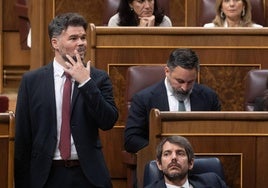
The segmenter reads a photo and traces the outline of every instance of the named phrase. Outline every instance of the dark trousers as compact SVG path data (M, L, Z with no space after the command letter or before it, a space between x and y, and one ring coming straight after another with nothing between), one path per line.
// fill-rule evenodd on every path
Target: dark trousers
M53 164L47 181L45 185L45 188L95 188L95 186L91 185L83 173L81 167L79 166L70 167L58 166L53 166Z

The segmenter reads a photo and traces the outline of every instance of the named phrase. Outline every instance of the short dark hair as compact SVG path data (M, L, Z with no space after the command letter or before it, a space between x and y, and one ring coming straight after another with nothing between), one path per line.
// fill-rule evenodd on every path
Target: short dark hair
M48 32L50 40L54 37L55 37L59 36L62 32L62 31L67 29L69 25L70 26L82 26L85 30L86 32L88 25L88 24L85 18L81 15L77 13L65 13L57 16L52 20L48 26Z
M185 69L193 69L195 68L198 72L200 68L199 61L198 57L195 52L190 49L184 48L180 48L182 49L176 49L171 53L167 62L167 68L168 66L170 70L174 70L177 66L179 66Z
M156 152L156 157L159 162L160 163L161 163L161 159L163 152L163 146L166 142L170 142L171 143L179 146L185 149L188 159L189 164L194 158L194 152L192 147L189 141L185 137L179 136L171 136L169 137L164 137L161 141L157 147Z

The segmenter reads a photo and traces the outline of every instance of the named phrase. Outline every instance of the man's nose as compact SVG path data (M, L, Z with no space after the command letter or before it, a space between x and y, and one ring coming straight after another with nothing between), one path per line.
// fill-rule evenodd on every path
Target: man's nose
M177 158L177 154L174 152L171 154L172 160L176 160Z
M187 85L189 84L185 83L181 85L181 89L184 91L187 91L189 86Z

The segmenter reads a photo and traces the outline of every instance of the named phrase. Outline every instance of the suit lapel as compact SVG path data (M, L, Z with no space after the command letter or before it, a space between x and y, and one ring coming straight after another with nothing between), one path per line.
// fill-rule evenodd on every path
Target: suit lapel
M198 111L200 109L200 105L202 101L200 101L200 90L198 86L198 85L195 84L193 88L193 90L190 96L191 110L192 111Z
M42 80L39 81L44 82L45 85L43 90L44 96L43 101L44 99L46 103L49 103L49 105L48 105L50 109L49 111L52 118L49 118L55 121L50 123L56 126L53 126L53 130L56 136L57 129L56 124L57 126L56 109L55 93L55 89L54 76L53 63L51 63L47 65L46 66L43 72Z
M74 86L72 97L71 110L72 111L74 106L77 99L78 93L79 93L78 89L78 85L80 85L76 82L75 81Z
M158 86L157 85L154 91L152 91L153 98L152 103L153 103L152 106L157 108L162 111L169 111L169 107L167 93L164 82L163 80Z
M47 96L48 100L46 101L52 104L49 105L51 106L53 110L53 114L54 113L56 109L55 96L55 87L54 78L53 63L49 63L51 64L48 64L44 71L43 80L45 84L45 88L50 92L45 92Z

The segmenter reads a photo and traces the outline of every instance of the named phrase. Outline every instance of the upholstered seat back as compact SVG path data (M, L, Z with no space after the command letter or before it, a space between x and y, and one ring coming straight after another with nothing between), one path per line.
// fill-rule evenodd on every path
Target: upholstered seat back
M106 26L107 26L110 18L115 14L116 14L117 10L119 6L120 0L104 0L104 4L103 25ZM157 0L158 4L157 4L159 9L160 8L164 10L165 15L169 16L169 0Z
M245 110L248 111L253 111L254 109L254 104L256 97L260 97L262 96L265 89L267 89L267 86L268 70L252 70L248 72L248 73L245 80Z
M9 98L6 96L0 96L0 113L3 113L8 111L9 109Z
M132 66L128 68L127 75L127 76L126 99L128 108L130 107L131 100L134 94L143 89L165 78L164 65L142 65L138 66Z
M217 157L199 157L201 158L196 158L194 161L194 165L193 169L189 172L189 175L194 174L199 174L209 172L214 172L220 177L224 180L225 180L224 171L222 165L220 161ZM163 174L158 168L155 160L152 160L145 165L144 176L144 186L148 185L162 178Z
M212 22L212 21L214 18L216 14L215 8L215 4L216 0L199 0L200 3L198 11L199 11L198 18L197 17L198 22L197 22L199 27L200 26L202 27L204 24Z
M104 0L104 4L103 23L104 26L107 26L110 18L115 14L116 14L120 1L121 0Z
M197 19L198 26L202 26L206 23L208 23L212 22L216 14L215 5L216 0L198 0L199 4L199 9L196 11L199 11ZM250 0L252 8L252 19L254 23L260 24L264 26L265 22L264 11L264 5L263 0Z

